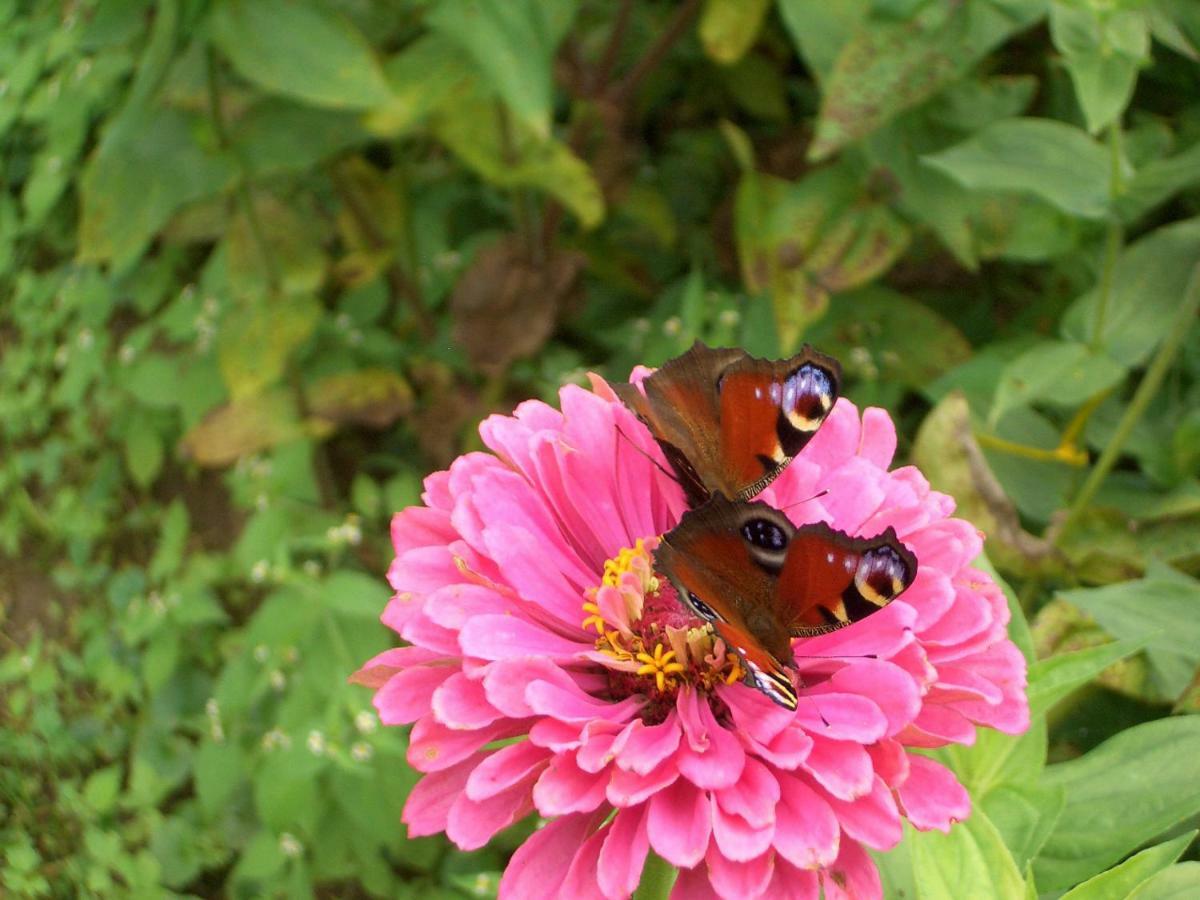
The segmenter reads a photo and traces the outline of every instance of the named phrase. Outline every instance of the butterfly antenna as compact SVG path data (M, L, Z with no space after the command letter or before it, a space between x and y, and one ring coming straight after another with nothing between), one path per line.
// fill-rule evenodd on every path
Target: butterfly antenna
M663 467L660 463L644 450L640 447L624 432L619 424L616 427L618 432L629 444L634 450L642 455L665 475L677 484L682 487L682 483L678 477Z
M807 498L800 500L779 508L782 512L793 507L821 498L829 493L829 489L824 489L819 492Z

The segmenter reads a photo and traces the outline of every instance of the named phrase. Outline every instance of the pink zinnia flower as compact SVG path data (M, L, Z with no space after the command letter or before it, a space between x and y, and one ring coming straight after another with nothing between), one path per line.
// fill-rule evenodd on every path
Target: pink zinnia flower
M864 848L888 849L900 841L902 817L919 829L946 829L969 814L969 797L949 769L906 748L973 742L977 724L1016 734L1028 727L1024 659L1007 637L1008 605L992 578L971 566L982 538L912 466L889 471L897 437L888 413L840 401L812 442L760 498L801 524L820 520L853 535L876 535L891 525L920 562L913 586L884 609L847 629L794 643L801 686L799 708L791 713L741 681L737 658L679 603L668 581L654 572L652 550L686 509L680 488L651 460L663 457L645 429L598 378L593 393L571 385L561 391L561 412L534 400L482 423L481 434L492 453L470 453L425 481L424 505L397 513L391 526L396 555L388 576L396 592L381 618L409 644L374 657L355 678L376 690L374 703L386 725L413 724L407 759L423 775L402 812L412 837L444 831L464 851L483 847L497 832L535 811L549 821L515 852L500 884L501 897L627 897L637 887L649 848L681 870L672 897L877 897L879 876Z

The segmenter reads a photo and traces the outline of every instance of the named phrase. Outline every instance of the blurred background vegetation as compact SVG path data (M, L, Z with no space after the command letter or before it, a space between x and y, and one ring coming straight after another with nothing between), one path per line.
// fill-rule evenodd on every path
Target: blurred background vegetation
M852 400L887 407L902 425L901 458L916 461L990 537L989 554L1020 595L1039 657L1125 639L1141 650L1051 711L1050 760L1074 758L1124 728L1199 707L1200 340L1192 325L1200 298L1200 5L1188 0L411 0L389 3L360 0L0 0L0 883L8 896L488 896L524 824L479 853L461 854L439 839L406 840L398 812L416 776L405 767L403 732L379 728L365 690L345 684L359 662L390 643L377 617L387 597L388 515L418 500L423 474L478 446L477 420L595 371L623 380L634 363L657 364L699 339L779 356L806 339L842 359ZM1119 858L1102 852L1082 864L1033 863L1043 890L1069 886ZM1125 852L1150 837L1133 795L1109 798L1126 812ZM1069 840L1070 799L1040 841Z

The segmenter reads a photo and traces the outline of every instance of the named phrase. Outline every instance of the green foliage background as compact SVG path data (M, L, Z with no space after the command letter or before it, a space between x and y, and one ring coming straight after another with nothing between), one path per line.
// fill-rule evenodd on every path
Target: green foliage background
M880 861L891 897L960 897L963 884L1002 897L1147 898L1200 895L1193 827L1200 814L1200 335L1200 5L1190 0L406 0L111 0L0 3L0 803L0 883L6 896L486 896L531 822L468 855L437 839L407 840L397 815L413 782L401 730L379 728L364 690L345 684L358 662L389 644L381 625L390 512L418 501L422 474L477 446L477 420L597 370L613 380L682 351L695 337L778 356L805 339L842 358L855 402L887 406L902 424L902 450L989 535L989 556L1014 589L1014 636L1032 660L1033 730L941 753L973 792L976 814L949 834L913 834Z

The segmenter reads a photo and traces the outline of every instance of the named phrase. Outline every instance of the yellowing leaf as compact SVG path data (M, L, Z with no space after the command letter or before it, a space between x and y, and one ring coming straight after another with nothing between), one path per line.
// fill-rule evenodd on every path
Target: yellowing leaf
M753 44L760 30L769 5L767 0L707 0L699 24L700 39L708 55L717 62L726 65L737 62Z
M258 394L281 379L292 352L308 338L320 317L320 305L313 297L306 296L267 300L241 304L222 320L218 339L217 352L219 368L232 397L236 401Z
M312 431L300 421L292 398L286 391L277 390L229 403L214 410L185 434L180 445L181 453L202 467L219 467L231 464L241 458L304 436Z
M309 388L307 397L311 414L319 419L338 424L351 423L364 424L381 430L412 409L413 393L407 382L398 374L386 369L364 369L325 377Z

